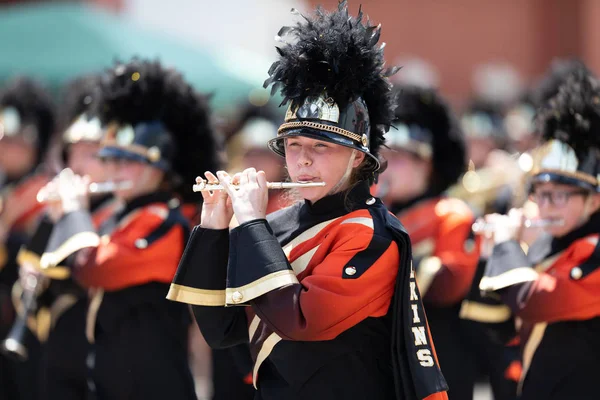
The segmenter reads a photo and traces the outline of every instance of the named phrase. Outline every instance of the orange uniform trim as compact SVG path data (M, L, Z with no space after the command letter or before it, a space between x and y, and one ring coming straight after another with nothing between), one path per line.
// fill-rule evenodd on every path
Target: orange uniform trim
M577 240L563 252L547 270L539 273L538 278L532 283L528 294L524 300L522 308L517 312L519 317L529 322L552 322L568 320L584 320L600 316L600 268L587 276L580 279L572 279L571 272L574 268L584 263L594 251L599 235L596 234Z
M438 392L428 396L424 399L422 400L448 400L448 396L447 392L443 391L445 392Z
M90 253L86 263L77 270L76 277L81 284L87 287L98 287L109 291L113 291L154 281L171 283L184 247L182 227L176 225L162 237L146 248L140 249L135 246L136 239L145 237L164 221L164 217L155 211L157 207L165 209L164 215L168 214L168 207L162 203L149 205L141 209L134 211L135 215L125 224L119 225L114 233L100 242L99 246Z
M470 239L472 225L474 218L473 214L469 207L461 200L449 198L435 198L422 202L399 214L398 218L409 233L416 257L435 257L440 260L441 266L430 279L424 298L427 303L442 306L448 306L460 302L467 294L471 286L476 271L479 258L479 239ZM418 248L427 248L427 254L418 254ZM421 271L417 271L418 278Z
M313 249L317 248L309 259L303 260L304 266L298 276L300 283L298 306L292 312L288 310L287 316L269 315L265 322L280 336L285 340L311 341L330 340L369 317L380 317L386 314L391 303L400 257L398 247L392 239L381 237L374 233L372 217L367 210L358 210L324 225L319 232L314 232L305 240L284 246L290 264L298 266L295 262ZM343 278L344 266L358 254L364 251L380 251L381 255L375 262L367 266L356 265L357 270L365 268L361 275L355 279ZM253 304L259 311L270 312L259 302Z

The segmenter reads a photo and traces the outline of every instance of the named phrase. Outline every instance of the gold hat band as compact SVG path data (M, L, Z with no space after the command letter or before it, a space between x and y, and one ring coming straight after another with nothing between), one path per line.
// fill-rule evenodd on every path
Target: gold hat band
M579 171L570 171L558 169L554 169L544 168L545 169L534 170L533 173L534 176L546 173L561 175L567 177L581 180L595 186L599 185L598 184L598 179L586 173Z
M367 146L366 135L361 136L357 134L351 132L342 128L337 127L324 124L307 121L298 121L294 122L288 122L281 125L278 130L278 136L284 132L291 129L303 128L309 128L326 131L338 134L346 137L359 143L363 143L363 146Z

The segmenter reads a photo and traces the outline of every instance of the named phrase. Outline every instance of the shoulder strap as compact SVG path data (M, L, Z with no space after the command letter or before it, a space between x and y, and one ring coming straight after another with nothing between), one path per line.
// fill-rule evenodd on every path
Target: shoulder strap
M168 203L169 211L167 216L161 224L147 235L144 237L140 238L135 241L135 246L140 249L148 247L165 235L174 227L180 225L183 231L183 238L184 244L187 243L190 233L190 222L182 215L181 208L179 201L177 199L173 199Z
M574 267L571 271L570 275L571 279L578 280L583 278L590 274L600 267L600 240L598 240L594 249L594 250L588 259L583 263L577 267Z

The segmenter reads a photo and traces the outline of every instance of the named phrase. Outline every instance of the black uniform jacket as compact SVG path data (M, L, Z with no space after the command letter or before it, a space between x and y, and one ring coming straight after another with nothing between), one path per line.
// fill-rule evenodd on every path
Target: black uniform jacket
M259 399L398 399L446 398L446 386L439 370L410 260L410 243L400 224L379 201L371 197L366 184L359 184L351 192L332 195L313 203L300 203L270 215L268 220L255 220L243 224L231 231L195 228L186 248L168 298L194 304L194 314L206 339L215 349L249 341L254 363L253 377Z
M187 334L191 320L187 307L169 302L164 299L189 233L189 223L182 215L178 204L169 193L160 192L132 199L116 216L110 233L100 236L97 247L78 253L74 269L74 278L91 293L88 309L85 334L89 343L87 362L90 393L89 399L196 399L195 390L188 363ZM55 259L61 259L63 244L54 251ZM87 237L92 238L92 234L79 237L82 242ZM92 225L85 232L94 232ZM57 224L69 219L69 214Z
M526 256L517 241L508 241L495 246L480 284L482 290L499 294L503 300L523 321L521 332L523 352L522 400L541 399L553 400L582 399L595 399L600 397L597 389L598 365L600 358L600 267L600 249L599 245L600 213L595 213L586 224L561 238L543 237L533 244Z

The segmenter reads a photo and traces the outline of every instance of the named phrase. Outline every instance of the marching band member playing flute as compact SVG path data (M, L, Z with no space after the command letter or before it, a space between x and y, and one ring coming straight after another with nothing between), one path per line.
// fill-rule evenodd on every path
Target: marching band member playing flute
M332 14L318 9L316 15L279 32L293 37L289 44L279 49L280 58L272 67L266 85L274 84L290 104L284 122L268 146L285 159L291 181L326 182L324 187L298 188L303 201L265 217L269 191L264 173L251 168L233 176L223 172L205 174L208 183L220 182L226 189L203 193L204 201L200 225L194 228L168 297L194 305L193 312L205 338L212 347L221 348L249 342L254 361L253 377L258 399L446 399L446 384L439 368L411 265L411 241L396 218L368 191L380 168L379 150L393 117L394 104L388 77L394 70L383 70L383 47L377 44L381 29L363 21L363 13L351 18L344 0ZM241 224L230 232L228 228L233 214Z
M597 80L581 71L568 78L554 98L548 102L540 112L541 131L544 143L535 151L531 198L539 206L539 216L542 220L563 222L546 226L545 233L529 247L526 255L521 248L519 241L525 219L520 210L512 210L507 216L489 215L485 220L494 226L493 235L494 248L488 262L486 272L480 283L481 290L498 294L522 321L521 336L523 367L521 400L546 399L557 400L597 398L596 385L600 344L600 213L600 185L598 181L600 174L600 91Z

